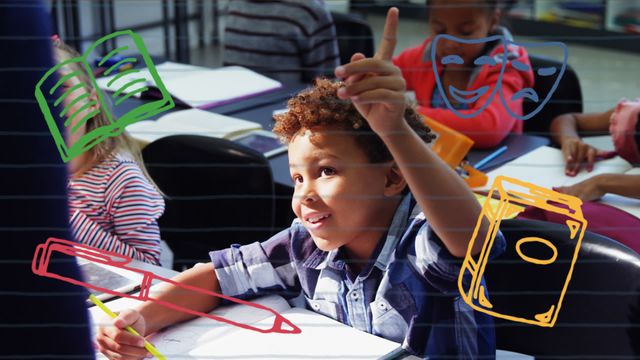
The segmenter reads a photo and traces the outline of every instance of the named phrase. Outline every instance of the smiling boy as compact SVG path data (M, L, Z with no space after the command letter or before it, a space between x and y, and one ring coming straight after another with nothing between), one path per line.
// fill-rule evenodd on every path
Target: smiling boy
M302 294L309 308L353 327L403 344L406 350L419 356L468 358L491 357L496 353L491 317L472 310L460 297L457 288L460 258L464 256L480 212L480 206L464 182L430 150L427 144L433 137L412 108L406 105L404 95L405 86L399 70L391 63L398 18L397 8L389 11L381 48L374 58L366 59L360 54L353 55L351 63L336 69L336 75L345 82L317 81L315 86L290 99L288 112L277 117L274 130L289 146L290 174L296 185L291 205L297 217L292 225L267 241L211 252L212 266L199 266L183 273L174 280L240 298L249 298L275 292L290 299ZM122 312L111 327L101 328L97 338L102 352L113 359L123 354L132 360L146 355L141 338L122 330L128 324L145 335L190 317L149 303L137 309ZM180 297L179 289L169 288L160 299L207 313L219 304L219 299L205 296ZM504 247L504 238L497 236L495 253ZM484 224L478 239L483 239L488 224ZM474 255L483 246L481 241L471 251Z

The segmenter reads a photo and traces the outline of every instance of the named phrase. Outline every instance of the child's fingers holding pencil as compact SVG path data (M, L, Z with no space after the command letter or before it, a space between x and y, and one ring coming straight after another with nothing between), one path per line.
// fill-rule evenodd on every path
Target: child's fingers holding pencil
M139 355L125 355L125 353L121 352L117 352L105 349L104 350L101 345L100 350L100 352L109 359L128 360L136 360L147 359L151 357L149 353L145 350L145 354Z
M99 347L100 352L110 359L143 359L149 357L149 352L143 347L128 345L118 341L108 336L103 336L96 339Z
M111 358L123 358L123 356L138 359L144 358L149 354L145 347L145 339L140 334L144 334L146 326L143 318L140 313L134 310L123 310L117 317L113 319L113 326L101 326L96 337L101 352ZM135 329L139 334L132 333L129 328Z

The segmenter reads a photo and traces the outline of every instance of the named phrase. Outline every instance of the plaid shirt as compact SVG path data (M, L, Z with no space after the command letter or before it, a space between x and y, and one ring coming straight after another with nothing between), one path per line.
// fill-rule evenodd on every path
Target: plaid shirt
M401 343L408 352L427 358L495 358L495 335L491 316L475 311L462 300L457 287L457 280L462 260L451 256L430 227L423 213L408 194L398 207L384 240L379 242L369 262L357 276L351 274L342 249L324 252L316 247L310 235L297 219L291 227L277 234L267 241L243 246L235 245L228 249L210 253L223 294L240 298L248 298L276 293L293 300L302 293L308 308L355 328ZM504 251L505 240L499 233L492 251L493 257Z

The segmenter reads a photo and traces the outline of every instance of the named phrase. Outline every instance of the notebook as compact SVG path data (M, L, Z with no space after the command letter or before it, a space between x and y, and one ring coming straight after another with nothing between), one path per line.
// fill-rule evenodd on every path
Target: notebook
M489 179L486 186L478 190L488 190L497 176L502 175L526 181L536 185L550 189L554 187L572 185L585 180L599 174L611 173L635 175L640 174L640 169L632 167L630 163L618 156L611 159L596 161L592 172L587 172L583 170L573 178L564 174L565 162L560 149L544 146L522 156L486 174ZM627 198L611 194L607 194L599 201L618 208L640 218L640 200Z
M156 66L159 75L168 91L176 102L191 107L204 109L214 107L272 91L282 87L281 83L251 70L240 66L231 66L214 69L170 62L166 62ZM118 85L129 83L132 79L124 75L112 83L111 87L121 87ZM98 79L98 85L103 89L113 80L113 76ZM134 75L138 78L143 77L150 81L149 72L143 69ZM154 98L155 92L151 91L142 96Z
M142 275L123 269L107 265L79 260L78 263L80 270L86 282L106 289L115 290L121 293L127 293L139 289L142 278ZM115 297L114 295L104 293L91 289L88 290L102 301Z
M127 127L127 131L135 138L141 141L149 143L163 137L180 134L199 135L230 139L258 130L262 128L259 123L244 120L197 109L189 109L174 112L164 115L157 120L147 120L138 122Z
M254 302L272 308L297 326L303 331L299 334L262 333L239 328L206 318L198 318L173 326L148 338L167 359L227 359L242 360L309 359L377 359L396 350L400 344L361 331L309 310L291 307L285 299L275 294L254 300ZM273 315L265 317L265 312L249 307L237 305L231 305L218 308L211 313L240 322L254 325L261 328L269 328L274 319ZM137 301L128 299L121 299L107 304L114 312L136 305ZM96 307L89 309L95 325L106 318Z

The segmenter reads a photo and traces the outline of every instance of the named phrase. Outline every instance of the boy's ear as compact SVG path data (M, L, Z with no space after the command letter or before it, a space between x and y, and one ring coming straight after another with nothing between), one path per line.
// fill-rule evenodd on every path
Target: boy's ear
M387 197L400 195L404 189L407 185L406 181L399 168L397 164L393 162L387 171L386 176L386 180L384 194Z

